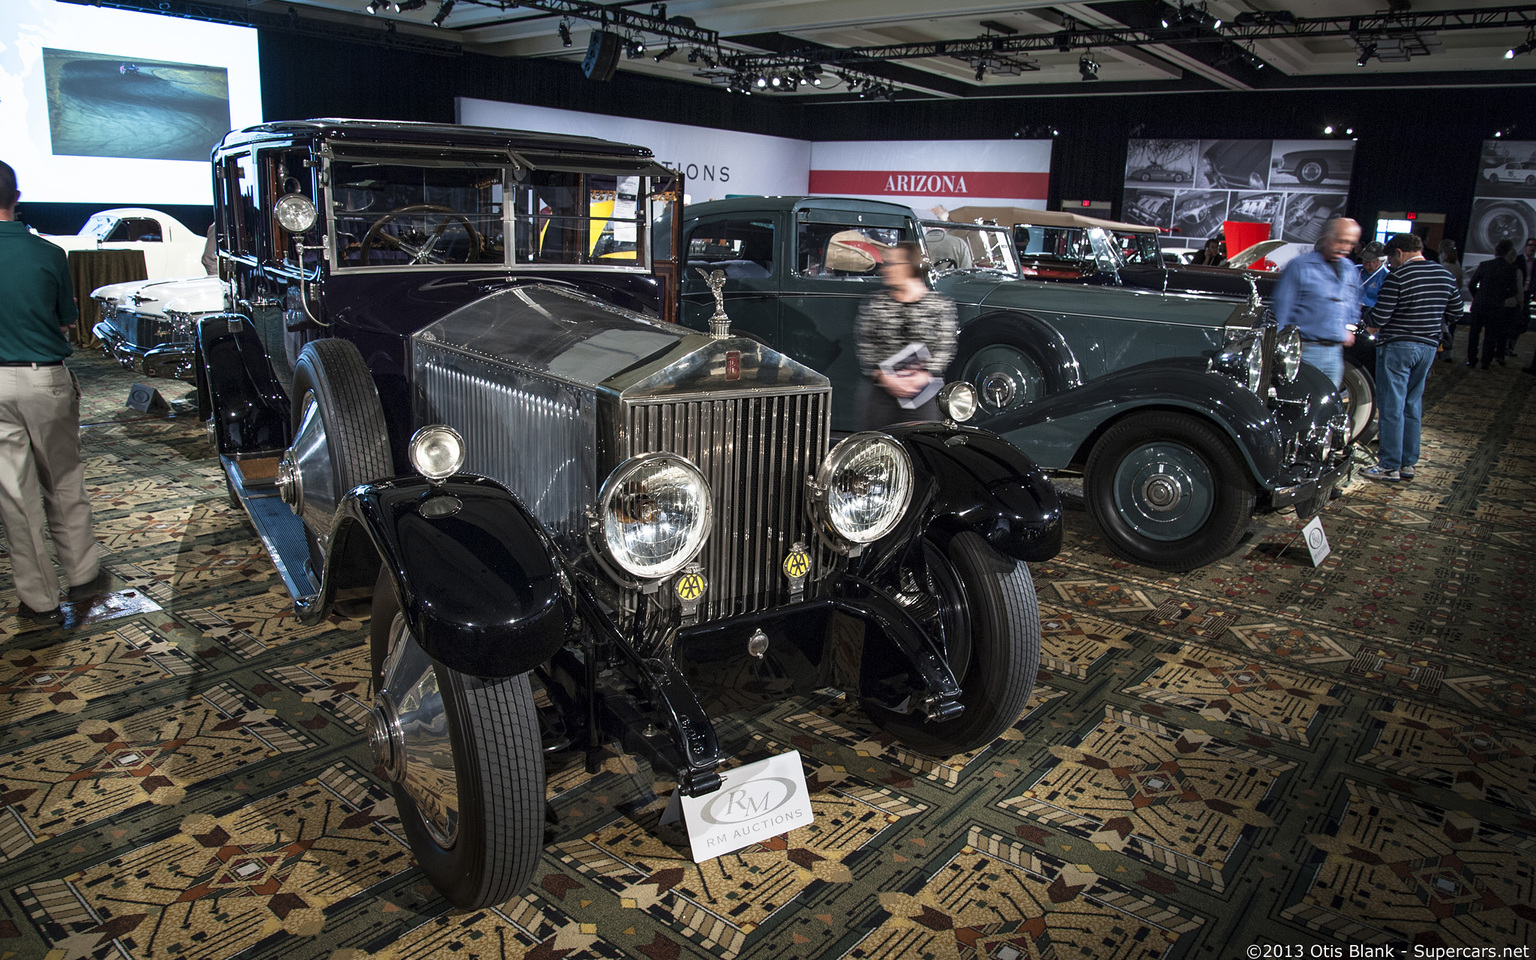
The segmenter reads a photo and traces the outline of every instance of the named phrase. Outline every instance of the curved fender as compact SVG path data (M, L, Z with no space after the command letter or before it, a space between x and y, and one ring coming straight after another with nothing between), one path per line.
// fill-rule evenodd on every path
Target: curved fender
M291 429L289 399L273 374L264 348L252 324L239 314L220 314L202 318L197 327L198 347L206 373L205 386L220 455L236 458L280 452L289 445Z
M1259 484L1269 490L1280 482L1282 461L1279 426L1261 398L1225 375L1209 371L1204 357L1182 357L1154 361L1115 371L1065 393L1043 398L1023 407L988 419L983 426L1031 450L1031 430L1070 418L1075 436L1072 453L1077 453L1083 438L1096 431L1102 424L1143 407L1182 408L1216 423L1234 442ZM1066 467L1067 463L1046 462L1048 468Z
M1063 534L1062 508L1054 488L1031 459L1005 440L986 430L950 426L940 423L912 423L891 426L884 431L901 443L911 459L914 471L914 495L906 516L890 534L866 548L857 565L867 575L926 535L943 549L958 532L975 532L1001 553L1019 560L1037 562L1053 558L1060 550Z
M1075 388L1083 384L1080 365L1073 351L1062 335L1050 324L1029 314L1010 311L1005 313L989 313L963 323L960 330L957 358L968 355L973 349L993 343L1009 343L1027 351L1040 367L1047 392L1054 393ZM947 379L960 379L960 370L952 365Z
M324 594L333 593L335 583L347 579L345 566L357 553L352 538L365 534L394 579L401 610L419 643L430 656L452 669L482 677L509 676L528 671L553 656L565 642L570 604L554 549L540 525L504 487L484 478L460 476L435 487L423 478L407 477L356 487L343 499L327 558Z

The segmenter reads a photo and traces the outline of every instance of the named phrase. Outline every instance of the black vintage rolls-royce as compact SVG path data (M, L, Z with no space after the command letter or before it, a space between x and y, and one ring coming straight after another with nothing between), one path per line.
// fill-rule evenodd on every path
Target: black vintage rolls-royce
M918 750L942 754L984 747L1022 715L1039 665L1039 616L1027 563L1053 557L1062 537L1056 494L1029 459L993 434L963 425L978 401L969 384L947 389L945 423L911 424L831 442L831 387L825 377L756 341L731 335L723 312L704 333L675 325L682 181L642 148L587 139L438 125L319 120L268 124L229 134L213 154L223 270L241 309L201 320L197 343L198 398L235 499L249 512L306 621L323 617L340 590L372 588L373 756L390 779L412 851L427 877L450 902L469 909L503 901L529 883L543 850L545 757L619 742L695 797L719 789L722 749L695 687L715 668L760 660L797 690L843 686L883 730ZM864 624L852 647L828 642L834 615Z

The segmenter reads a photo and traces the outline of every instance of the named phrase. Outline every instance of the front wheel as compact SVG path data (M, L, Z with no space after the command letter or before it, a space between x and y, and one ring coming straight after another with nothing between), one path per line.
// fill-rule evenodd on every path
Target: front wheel
M1341 392L1343 396L1345 410L1349 418L1349 440L1354 443L1367 443L1376 433L1375 413L1376 403L1373 376L1360 365L1345 361Z
M1297 169L1297 178L1303 183L1310 185L1320 184L1325 178L1327 171L1326 165L1322 161L1314 159L1309 159L1302 162Z
M942 637L946 658L962 689L963 712L952 720L923 722L916 714L899 714L865 701L865 710L876 723L907 746L930 755L946 756L987 746L1018 720L1027 705L1035 683L1040 657L1040 620L1034 587L1027 565L998 553L976 534L967 532L954 536L945 552L925 541L926 581L917 592L924 607L912 611Z
M532 882L542 851L545 776L539 726L529 675L482 679L442 666L424 652L401 616L389 573L382 570L374 595L371 649L375 695L369 740L376 763L386 769L410 850L435 890L455 906L469 911L502 903Z
M1185 413L1150 411L1131 415L1110 428L1094 446L1085 467L1085 503L1090 516L1115 553L1132 562L1168 571L1184 571L1197 568L1230 554L1249 527L1257 497L1246 466L1230 442L1209 423Z

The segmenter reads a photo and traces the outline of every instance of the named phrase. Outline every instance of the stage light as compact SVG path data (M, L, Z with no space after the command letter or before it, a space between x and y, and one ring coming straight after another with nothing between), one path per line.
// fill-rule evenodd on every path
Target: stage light
M1099 64L1086 53L1079 59L1079 69L1081 77L1083 81L1098 80L1097 74L1099 70Z
M1377 52L1377 45L1373 43L1363 45L1360 50L1357 60L1357 67L1365 67L1372 57L1376 56Z
M673 44L668 44L661 52L654 56L654 60L659 63L673 56L678 50L677 46Z
M369 0L364 11L371 15L376 15L386 5L382 0Z
M975 80L979 82L983 80L986 73L986 61L981 61L976 65L975 76Z
M432 25L436 27L442 27L444 22L451 12L457 0L441 0L438 11L431 21Z
M571 26L568 19L562 19L558 27L559 36L563 47L568 47L572 46Z

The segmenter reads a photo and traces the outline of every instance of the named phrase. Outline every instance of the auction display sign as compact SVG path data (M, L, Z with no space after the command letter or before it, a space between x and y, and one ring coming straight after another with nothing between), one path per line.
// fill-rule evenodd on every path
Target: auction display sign
M467 98L457 99L457 121L465 124L597 137L649 146L660 163L684 173L688 202L739 196L783 196L824 195L886 200L911 206L920 217L941 216L933 208L951 209L965 205L1046 208L1052 147L1051 140L925 141L808 141L671 123Z
M1210 237L1221 237L1225 221L1269 224L1269 239L1287 240L1287 246L1269 255L1269 259L1281 263L1310 247L1320 236L1327 219L1344 214L1352 173L1355 143L1351 140L1134 139L1129 142L1121 219L1157 227L1165 236L1165 245L1199 247Z
M1465 247L1464 268L1468 270L1492 256L1495 247L1502 238L1511 240L1517 253L1522 252L1525 240L1536 236L1536 141L1508 141L1501 139L1484 140Z

